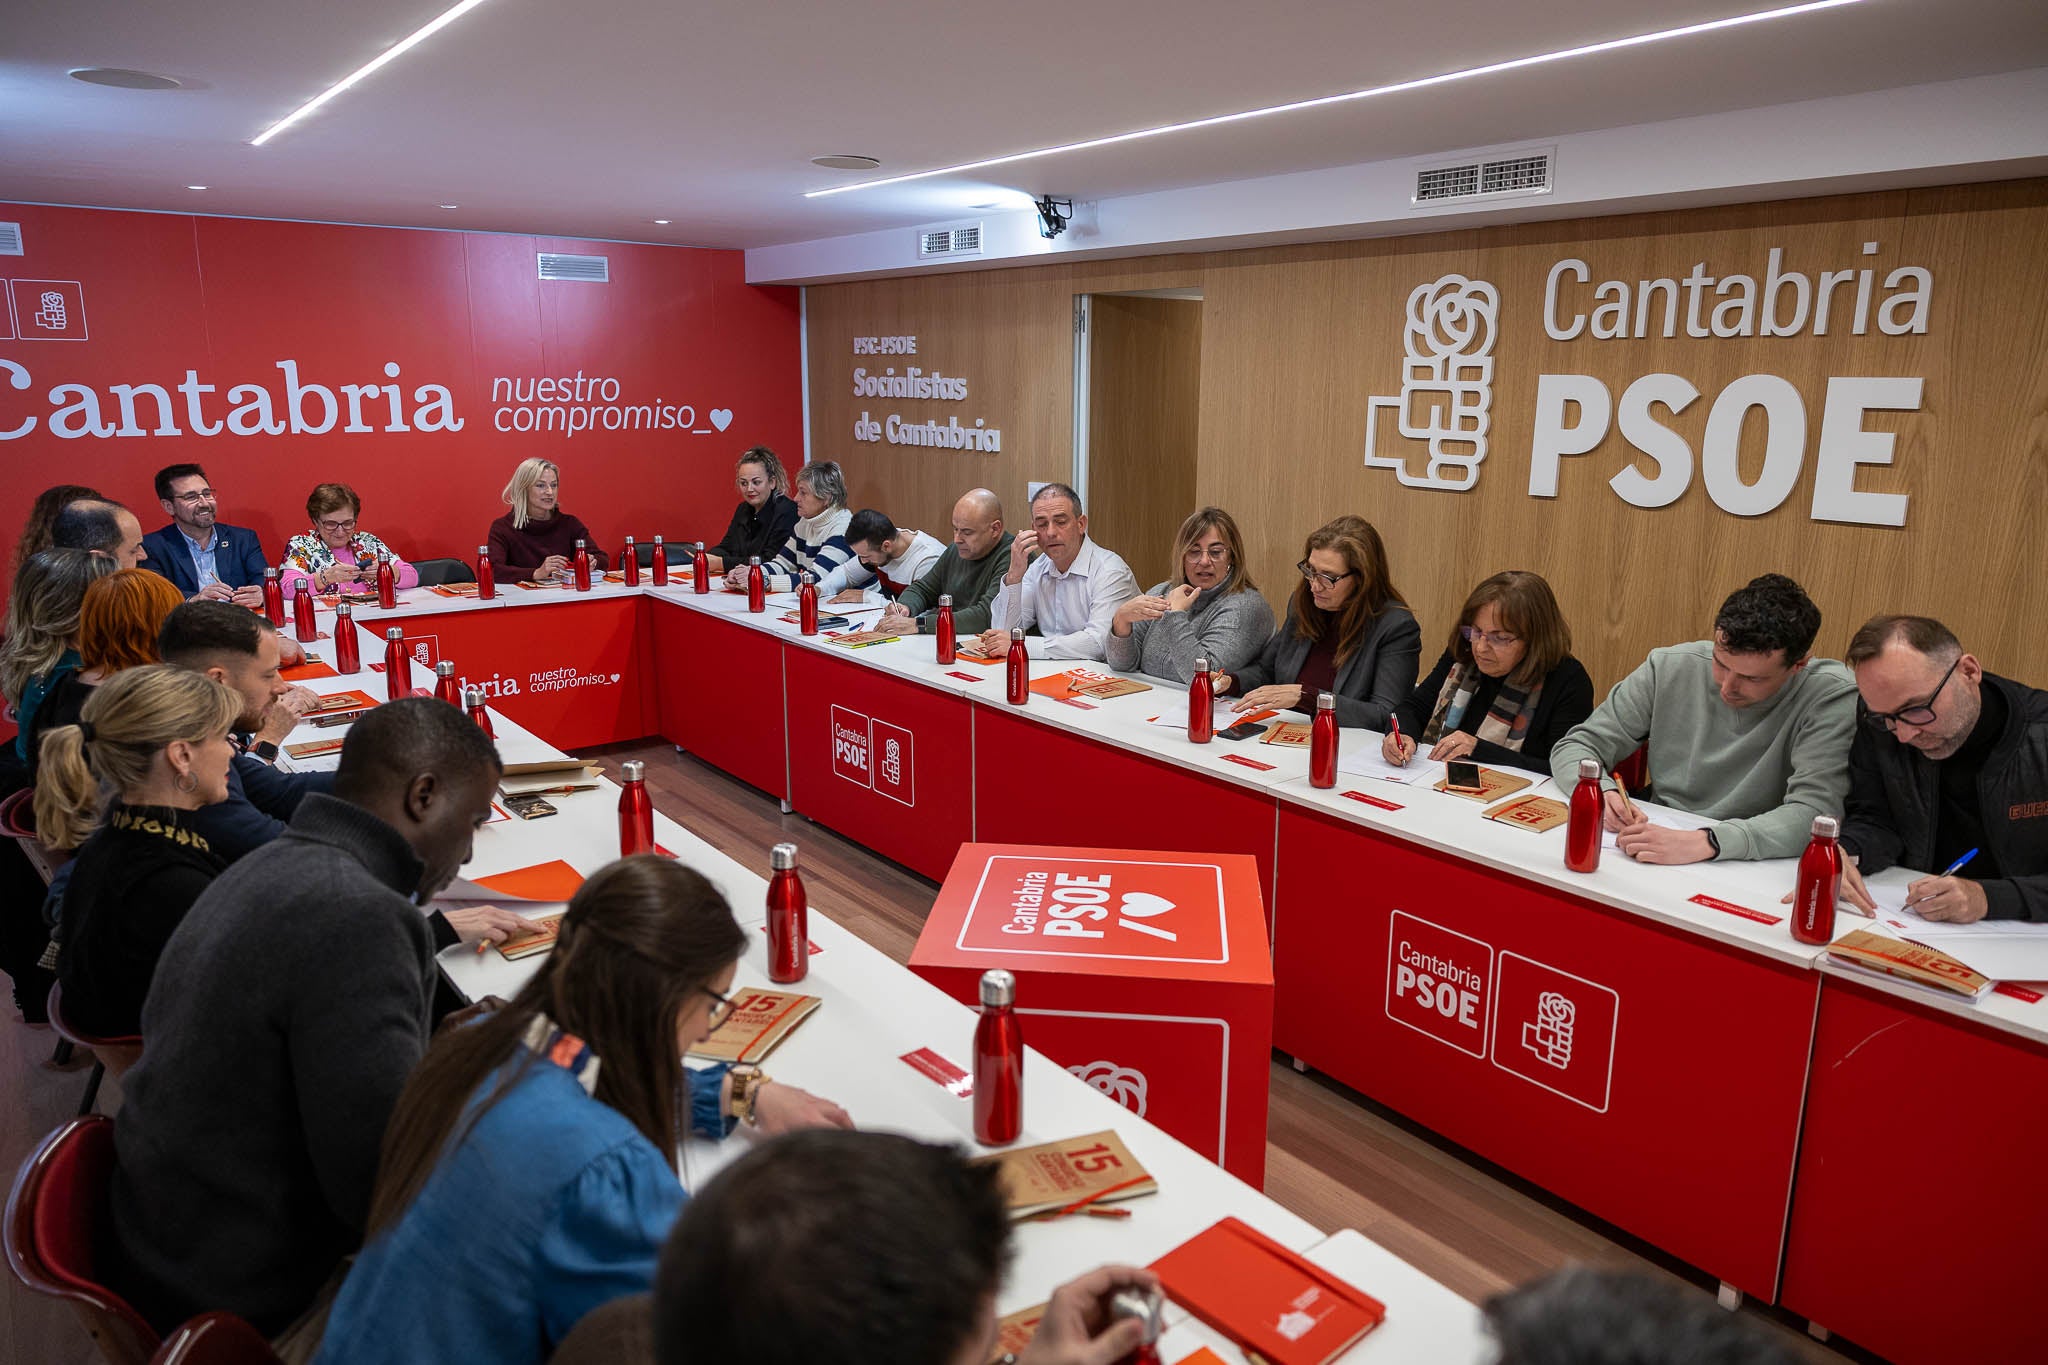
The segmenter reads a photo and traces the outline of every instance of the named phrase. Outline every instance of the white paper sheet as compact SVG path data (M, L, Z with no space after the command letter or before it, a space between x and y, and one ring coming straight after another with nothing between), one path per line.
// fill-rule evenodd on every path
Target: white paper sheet
M1443 778L1447 771L1445 763L1419 757L1412 759L1404 768L1387 763L1382 756L1379 738L1368 733L1368 742L1354 745L1339 759L1338 770L1343 773L1408 785L1432 785Z
M1635 806L1646 815L1652 825L1677 830L1686 831L1703 829L1718 822L1712 819L1642 801L1634 801ZM1603 831L1603 848L1618 848L1617 835L1612 831Z
M1890 884L1869 888L1878 908L1877 921L1885 930L1955 957L1984 975L1998 981L2048 981L2048 924L2025 921L1984 919L1967 925L1927 920L1905 905L1907 886Z

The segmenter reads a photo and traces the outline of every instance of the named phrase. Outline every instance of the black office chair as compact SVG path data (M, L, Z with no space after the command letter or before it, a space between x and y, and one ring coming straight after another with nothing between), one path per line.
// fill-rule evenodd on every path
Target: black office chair
M415 562L415 567L419 575L419 584L424 587L458 583L470 583L476 581L473 567L462 560L450 558L435 558Z
M665 536L665 545L668 563L671 569L678 569L691 561L694 549L694 541L685 541L673 536ZM636 543L636 555L643 569L651 568L653 560L653 543L651 539Z

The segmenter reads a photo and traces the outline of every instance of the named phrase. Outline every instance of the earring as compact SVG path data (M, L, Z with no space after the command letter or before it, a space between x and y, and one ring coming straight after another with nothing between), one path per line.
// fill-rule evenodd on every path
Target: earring
M174 782L175 789L182 794L191 794L197 790L197 776L189 770L181 770Z

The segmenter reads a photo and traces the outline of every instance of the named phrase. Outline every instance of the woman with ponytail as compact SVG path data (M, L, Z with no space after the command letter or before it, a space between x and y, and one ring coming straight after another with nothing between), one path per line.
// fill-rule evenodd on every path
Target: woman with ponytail
M241 708L240 695L200 674L160 664L123 670L92 691L78 724L50 728L42 735L35 807L39 836L52 847L79 849L64 896L57 969L67 1016L83 1030L106 1037L138 1034L142 1007L162 948L199 895L226 866L191 827L190 814L201 806L226 799L232 747L227 734Z

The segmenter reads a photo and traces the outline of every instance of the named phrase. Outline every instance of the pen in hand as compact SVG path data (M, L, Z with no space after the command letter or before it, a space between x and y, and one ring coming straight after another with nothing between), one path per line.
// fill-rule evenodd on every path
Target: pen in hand
M1939 878L1947 878L1953 876L1979 853L1979 848L1973 847L1959 857L1942 873L1938 874ZM1903 902L1903 907L1909 909L1914 905L1931 898L1924 896Z

